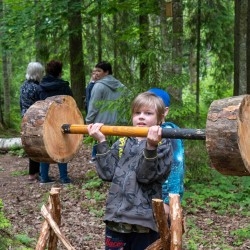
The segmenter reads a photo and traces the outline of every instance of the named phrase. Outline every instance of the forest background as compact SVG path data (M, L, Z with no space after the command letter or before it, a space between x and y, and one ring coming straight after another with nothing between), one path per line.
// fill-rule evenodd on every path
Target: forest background
M160 87L165 89L171 94L171 105L168 120L174 122L184 128L204 128L206 124L207 113L211 103L215 100L237 95L250 93L250 71L248 66L250 61L250 52L247 46L250 36L250 26L247 22L250 8L248 1L218 0L104 0L0 0L0 82L0 129L2 137L8 137L14 133L19 134L21 120L19 104L20 87L25 78L26 67L30 61L38 61L45 65L50 59L57 59L63 62L63 78L69 81L76 101L79 108L85 117L84 102L85 88L89 81L92 69L97 62L104 60L108 61L113 65L114 76L127 86L130 91L117 105L122 109L129 107L132 100L139 92L145 91L152 87ZM185 141L186 153L186 171L185 184L187 188L194 180L203 184L214 177L213 172L208 168L209 162L204 141ZM130 124L129 108L122 113ZM249 190L249 185L245 180L243 190ZM246 210L250 205L250 201L244 201ZM228 182L240 181L235 177Z

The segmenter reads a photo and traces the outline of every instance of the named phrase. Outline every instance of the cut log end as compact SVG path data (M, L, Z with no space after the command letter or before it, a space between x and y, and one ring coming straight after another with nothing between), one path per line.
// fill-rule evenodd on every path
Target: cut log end
M38 101L29 108L25 114L22 121L22 134L21 138L24 149L30 158L38 162L47 162L51 163L60 162L67 162L71 160L78 151L82 143L83 135L79 134L70 135L62 133L61 129L61 125L65 123L73 123L84 124L82 115L77 107L75 100L70 96L60 95L58 96L50 97L43 101Z
M211 162L211 166L224 175L243 176L249 176L250 174L249 162L250 158L250 149L248 140L249 122L250 112L249 114L250 96L248 95L242 95L214 101L210 106L207 118L206 131L206 145L209 157Z
M249 141L250 135L250 97L248 94L243 100L239 109L238 126L238 143L241 155L246 168L250 174L250 139Z

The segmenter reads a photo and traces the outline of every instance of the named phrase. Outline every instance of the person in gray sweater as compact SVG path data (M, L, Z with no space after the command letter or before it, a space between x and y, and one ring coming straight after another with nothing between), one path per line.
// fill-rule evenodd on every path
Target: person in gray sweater
M162 99L154 94L149 92L145 92L138 95L132 103L132 118L133 126L140 127L149 127L147 137L124 137L125 141L122 152L120 156L121 148L121 140L116 141L110 149L105 136L100 130L103 123L88 124L88 134L98 141L96 159L96 169L100 178L103 180L111 183L106 203L106 209L104 219L106 224L105 249L122 249L127 250L132 249L141 250L145 249L159 238L158 230L154 218L152 206L152 199L157 198L162 199L162 185L168 176L171 168L172 154L172 148L170 139L160 137L162 133L161 123L164 117L165 110L165 106Z
M88 112L86 118L86 122L87 124L100 122L109 125L116 125L118 118L118 112L114 106L111 108L109 107L111 103L120 98L126 86L124 85L112 75L112 67L110 63L105 61L102 61L95 65L96 75L97 80L94 85L93 89L92 89L88 107Z
M87 124L94 123L103 123L107 125L116 125L118 120L118 112L115 104L114 106L114 101L120 98L126 88L123 84L112 75L112 67L110 63L105 61L102 61L95 65L95 78L98 79L93 86L91 92L91 96L88 103L88 111L85 120ZM91 158L90 163L94 163L96 158L96 144L94 144L92 148Z

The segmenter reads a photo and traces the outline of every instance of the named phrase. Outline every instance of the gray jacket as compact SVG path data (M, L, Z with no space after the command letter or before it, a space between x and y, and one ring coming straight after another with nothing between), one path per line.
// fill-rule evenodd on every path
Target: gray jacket
M172 158L172 148L170 140L164 138L156 150L146 150L146 140L139 141L135 138L128 137L121 156L119 158L119 140L113 144L110 150L107 142L102 142L97 145L97 159L96 168L100 178L111 183L106 204L106 211L104 221L112 221L118 223L125 223L133 225L138 225L149 228L155 231L158 231L154 218L152 208L152 199L157 198L161 199L162 195L162 184L166 179L170 171Z
M116 110L115 105L109 110L108 107L112 101L116 100L122 95L122 91L124 91L125 87L122 83L111 75L107 75L95 83L93 88L91 92L91 97L89 103L88 109L88 113L86 117L86 122L87 124L100 122L101 123L113 125L117 123L117 115L118 115Z

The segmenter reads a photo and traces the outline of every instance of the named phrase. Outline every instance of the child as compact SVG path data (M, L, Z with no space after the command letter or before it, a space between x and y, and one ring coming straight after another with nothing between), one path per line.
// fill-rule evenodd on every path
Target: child
M171 169L171 171L168 177L164 183L162 187L162 198L164 202L164 207L167 218L169 219L169 195L170 193L179 194L181 199L182 199L184 191L184 185L185 163L185 157L183 140L179 139L171 139L172 146L173 152L173 159ZM168 114L169 110L170 102L170 98L169 94L165 91L161 89L157 88L152 88L148 91L163 99L165 106L165 116ZM163 128L172 128L176 129L180 128L172 122L164 122L164 119L163 122L161 126Z
M161 188L162 184L166 179L170 171L172 156L172 149L170 139L161 139L161 134L162 130L160 125L165 115L165 106L161 98L150 92L146 92L138 95L132 103L132 120L133 126L140 127L149 127L147 138L133 137L127 137L121 156L119 154L120 150L120 143L119 139L110 149L105 137L100 131L102 123L88 124L88 134L98 141L97 147L96 164L96 168L99 175L103 180L111 182L110 188L106 204L106 210L104 220L106 227L105 250L112 250L118 249L129 250L143 250L156 241L159 237L157 227L154 218L152 208L152 198L161 198Z

